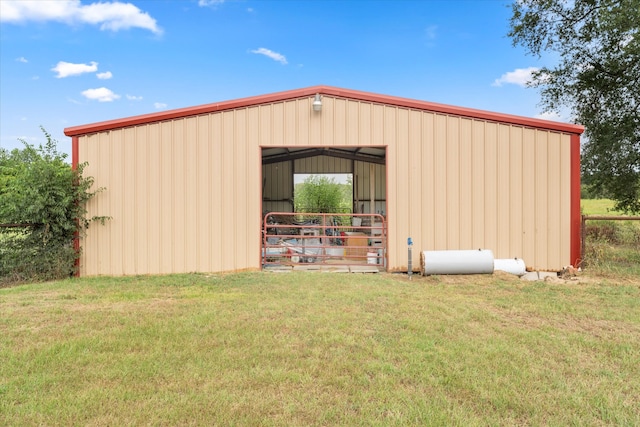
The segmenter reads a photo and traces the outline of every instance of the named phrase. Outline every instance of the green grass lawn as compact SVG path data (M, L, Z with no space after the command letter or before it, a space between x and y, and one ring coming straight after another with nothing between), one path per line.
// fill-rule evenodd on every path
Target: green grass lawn
M608 199L581 199L581 209L583 214L588 215L623 215L623 213L618 211L614 211L614 207L615 201Z
M408 277L388 274L370 275L311 273L241 273L237 274L81 279L0 289L0 425L262 425L386 425L640 425L640 280L583 276L578 281L524 282L511 275Z

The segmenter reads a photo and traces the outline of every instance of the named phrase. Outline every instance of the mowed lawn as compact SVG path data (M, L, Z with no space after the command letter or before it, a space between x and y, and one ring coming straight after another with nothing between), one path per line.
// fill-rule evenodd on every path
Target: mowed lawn
M80 279L0 289L0 425L207 425L281 426L286 425L460 425L640 425L640 280L585 277L573 281L525 282L507 274L427 277L385 274L259 273Z

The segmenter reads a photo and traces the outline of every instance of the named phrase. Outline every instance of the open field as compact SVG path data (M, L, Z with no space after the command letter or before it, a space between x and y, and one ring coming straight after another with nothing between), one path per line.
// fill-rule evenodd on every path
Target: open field
M640 277L640 221L589 220L586 224L586 236L584 260L583 267L594 273L612 278L629 277ZM612 210L615 202L605 199L599 200L581 200L583 214L592 215L606 215L613 216L621 215L623 214Z
M583 214L588 215L623 215L623 213L618 211L614 211L614 207L615 201L608 199L581 199L581 209Z
M384 274L369 275L312 273L240 273L236 274L82 279L19 286L0 290L0 425L465 425L640 425L640 277L619 279L586 275L570 281L526 282L508 274L428 277Z

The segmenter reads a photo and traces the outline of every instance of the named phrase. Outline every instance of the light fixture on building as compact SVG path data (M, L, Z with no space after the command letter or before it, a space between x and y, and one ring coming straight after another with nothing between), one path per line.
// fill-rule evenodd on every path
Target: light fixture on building
M316 94L313 103L312 102L313 111L321 111L322 107L322 103L320 94Z

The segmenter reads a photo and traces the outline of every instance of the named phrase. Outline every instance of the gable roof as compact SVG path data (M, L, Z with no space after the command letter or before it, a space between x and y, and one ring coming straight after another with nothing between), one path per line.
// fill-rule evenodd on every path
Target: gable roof
M310 87L220 102L129 117L83 125L65 128L64 132L66 136L77 136L126 127L228 110L248 107L256 105L284 101L319 94L352 99L407 108L479 119L575 134L581 134L584 130L584 126L487 111L398 97L335 87L319 85Z

